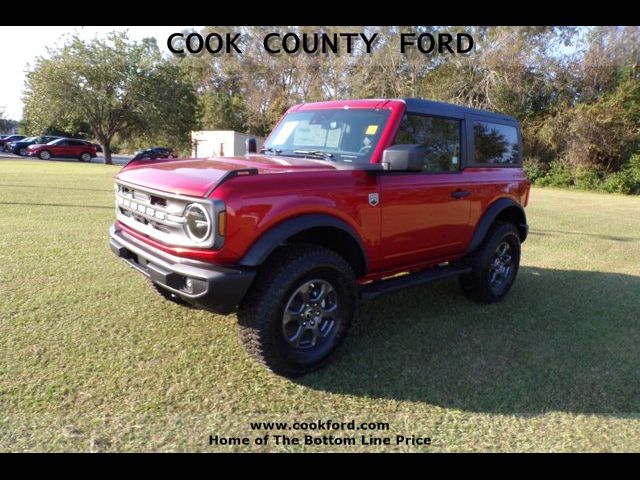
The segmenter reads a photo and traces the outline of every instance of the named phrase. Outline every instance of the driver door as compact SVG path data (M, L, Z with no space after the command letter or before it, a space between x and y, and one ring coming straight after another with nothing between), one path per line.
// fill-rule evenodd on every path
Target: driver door
M390 172L380 175L382 216L381 241L383 248L382 268L386 269L407 268L446 259L462 253L472 234L473 229L469 222L470 210L470 191L468 187L469 178L461 169L461 152L464 153L464 119L440 117L408 113L402 121L394 144L420 144L426 147L423 172Z

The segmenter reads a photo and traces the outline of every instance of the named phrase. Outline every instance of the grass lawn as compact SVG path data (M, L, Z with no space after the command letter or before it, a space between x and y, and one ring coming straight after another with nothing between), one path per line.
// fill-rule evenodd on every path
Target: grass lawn
M147 286L143 278L112 255L108 247L108 229L114 217L112 180L119 167L77 163L10 160L0 162L0 451L181 451L286 450L377 451L640 451L640 198L534 188L527 211L532 234L523 246L522 267L512 292L502 304L481 307L463 298L453 280L396 293L362 306L339 360L323 370L293 382L273 375L248 358L238 340L234 315L219 316L163 302ZM389 422L389 431L321 431L335 437L369 435L392 438L392 446L286 446L273 443L274 433L298 437L319 432L275 431L266 447L209 446L209 435L262 437L267 431L251 431L249 421L331 420ZM395 445L395 435L431 437L431 446Z

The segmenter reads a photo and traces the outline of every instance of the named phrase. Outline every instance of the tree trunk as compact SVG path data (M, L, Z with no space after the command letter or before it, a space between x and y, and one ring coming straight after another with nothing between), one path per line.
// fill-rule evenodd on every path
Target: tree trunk
M112 165L112 159L110 147L110 142L104 141L101 145L103 150L104 162L107 165Z

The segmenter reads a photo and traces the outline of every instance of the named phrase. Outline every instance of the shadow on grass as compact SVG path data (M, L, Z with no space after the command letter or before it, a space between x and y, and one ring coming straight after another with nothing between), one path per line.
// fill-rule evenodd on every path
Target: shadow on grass
M529 231L531 235L547 236L550 235L559 235L563 236L565 235L586 236L599 239L616 241L623 242L635 242L640 240L640 237L634 236L615 236L581 232L564 231L554 230L535 230L533 229Z
M460 294L455 280L415 288L384 297L362 306L340 359L329 367L297 381L313 389L352 395L423 402L444 407L484 413L529 414L558 411L636 416L640 411L640 277L615 273L557 270L523 267L510 295L500 304L480 305L469 301Z

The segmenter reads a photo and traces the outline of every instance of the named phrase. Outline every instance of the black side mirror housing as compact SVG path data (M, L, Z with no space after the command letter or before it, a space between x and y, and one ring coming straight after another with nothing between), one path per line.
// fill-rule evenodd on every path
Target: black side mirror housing
M400 144L389 147L383 151L382 163L384 170L389 171L421 172L423 169L426 150L424 146L415 144Z
M257 143L255 138L251 137L245 140L245 145L246 155L257 152Z

